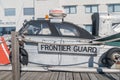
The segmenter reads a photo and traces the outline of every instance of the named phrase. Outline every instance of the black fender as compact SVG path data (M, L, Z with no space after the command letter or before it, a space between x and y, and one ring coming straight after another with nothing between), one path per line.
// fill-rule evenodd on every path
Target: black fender
M103 58L101 62L105 65L107 65L105 66L110 68L115 62L115 60L113 58L113 54L116 53L120 54L120 48L113 48L109 49L106 53L106 54L104 58Z
M27 65L28 63L28 55L27 51L23 48L18 49L20 50L20 61L23 65Z
M28 55L27 51L23 48L19 48L19 52L20 54L19 55L20 59L20 63L24 65L27 65L28 63ZM9 57L11 64L12 62L12 52L11 50Z

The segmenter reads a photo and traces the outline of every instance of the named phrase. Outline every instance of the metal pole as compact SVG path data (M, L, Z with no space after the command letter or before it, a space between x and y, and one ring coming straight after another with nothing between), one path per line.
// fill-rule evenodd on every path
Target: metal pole
M33 17L33 21L35 18L35 0L33 0L33 5L34 11L33 14L34 12Z
M18 33L16 32L12 32L12 68L13 80L20 80L20 66L19 53L19 43L17 39L18 35Z

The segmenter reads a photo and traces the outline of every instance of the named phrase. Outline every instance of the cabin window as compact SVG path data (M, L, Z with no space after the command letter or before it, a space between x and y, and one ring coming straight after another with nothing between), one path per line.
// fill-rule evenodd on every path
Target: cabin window
M51 32L47 23L37 23L35 24L30 24L25 27L27 27L26 30L25 29L23 33L25 34L32 35L51 35Z
M77 30L73 25L62 23L64 24L55 24L55 26L58 32L63 36L77 36L78 38L79 35Z
M49 25L45 23L41 23L40 26L41 30L40 28L39 34L44 35L51 35L51 32L48 26Z

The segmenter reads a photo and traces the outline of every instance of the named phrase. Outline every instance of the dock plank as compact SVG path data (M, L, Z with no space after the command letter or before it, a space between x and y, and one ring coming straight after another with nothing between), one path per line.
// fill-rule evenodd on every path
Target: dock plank
M73 80L82 80L80 74L81 73L73 73Z
M120 76L120 73L116 74L119 76Z
M95 75L94 73L88 73L88 75L90 78L90 80L98 80Z
M120 80L120 73L116 73L116 74L119 78Z
M110 74L114 79L119 80L120 80L120 77L118 75L114 74Z
M51 73L49 72L45 72L43 73L42 73L44 77L41 78L41 80L49 80L51 75Z
M33 80L42 80L43 77L47 77L45 76L44 76L46 72L34 72L37 74L35 79Z
M60 72L59 75L58 80L65 80L65 72Z
M13 73L11 71L5 72L7 71L1 71L3 72L0 71L2 74L0 74L1 76L0 75L0 80L13 80L12 77L11 73Z
M53 72L51 76L50 80L58 80L59 72Z
M116 80L112 75L111 77L111 73L106 73L103 75L109 78L109 79Z
M90 79L87 73L80 73L81 75L82 80L90 80Z
M73 76L72 72L66 72L66 80L74 80L73 77Z
M37 72L32 72L28 78L26 79L29 80L36 80L37 78Z
M104 74L95 73L95 77L96 76L98 80L111 80L109 77Z
M26 72L25 74L21 76L21 80L27 80L30 75L31 77L31 73L33 72Z
M11 74L10 76L11 72L9 75L4 78L4 80L13 80L13 78ZM3 79L2 78L2 80L3 80Z
M3 71L1 72L0 70L1 75L0 76L0 80L7 80L6 77L7 77L12 73L8 71L9 72ZM11 76L12 76L12 75L11 74Z
M41 78L45 75L43 73L45 72L35 72L35 75L33 80L41 80Z

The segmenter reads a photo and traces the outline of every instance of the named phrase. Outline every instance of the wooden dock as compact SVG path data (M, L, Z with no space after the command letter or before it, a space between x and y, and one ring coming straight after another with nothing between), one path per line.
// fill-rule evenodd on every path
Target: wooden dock
M21 72L21 76L20 80L120 80L120 73L101 73L103 74L97 73L87 73L83 72L85 73L81 72L54 72L56 71L52 72L51 71L47 72ZM12 71L0 71L0 80L13 80L12 77Z

